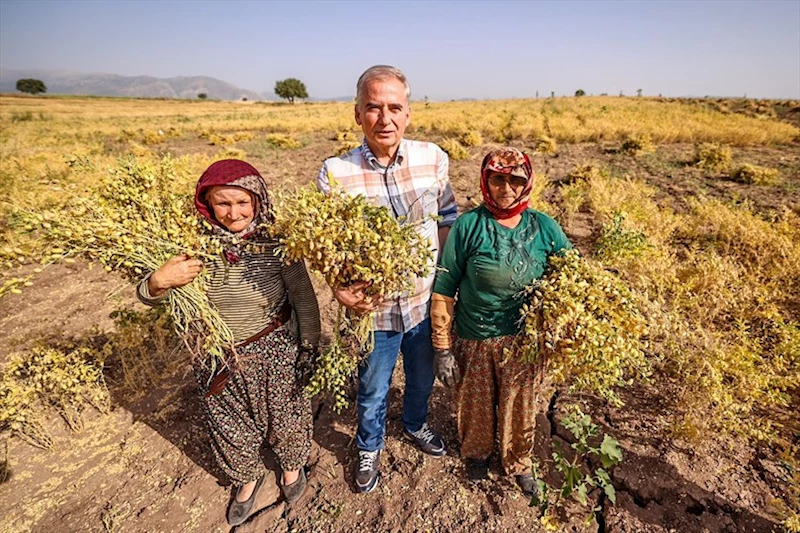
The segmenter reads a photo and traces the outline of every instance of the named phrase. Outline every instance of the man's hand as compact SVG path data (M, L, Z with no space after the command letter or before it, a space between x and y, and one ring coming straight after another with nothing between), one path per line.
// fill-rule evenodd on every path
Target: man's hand
M191 258L188 255L184 254L170 259L150 276L148 280L148 291L152 297L158 297L164 294L168 290L186 285L196 278L203 269L203 263L197 259Z
M335 299L343 306L359 314L367 313L375 310L382 302L382 298L367 296L364 291L370 284L367 282L358 282L346 287L340 288L333 291Z
M446 387L451 388L455 387L461 381L461 376L460 371L454 356L450 349L434 349L434 371L435 375Z

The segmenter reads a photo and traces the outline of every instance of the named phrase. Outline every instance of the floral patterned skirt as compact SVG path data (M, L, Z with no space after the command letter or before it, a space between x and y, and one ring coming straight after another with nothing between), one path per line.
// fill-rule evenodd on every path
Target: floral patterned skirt
M295 367L298 351L297 337L285 329L279 329L237 349L238 356L237 369L231 373L226 385L218 394L206 395L211 376L206 368L195 364L195 375L201 389L204 410L209 428L214 454L220 466L236 485L241 485L258 478L266 470L260 455L261 444L266 439L272 448L283 471L293 471L305 465L311 450L312 424L311 403L303 394L295 376Z
M493 453L496 439L499 443L501 465L507 474L521 474L530 471L536 421L536 415L546 410L552 391L545 381L542 365L518 362L515 351L515 336L503 336L482 340L455 339L454 350L462 375L457 391L457 421L462 458L486 459Z

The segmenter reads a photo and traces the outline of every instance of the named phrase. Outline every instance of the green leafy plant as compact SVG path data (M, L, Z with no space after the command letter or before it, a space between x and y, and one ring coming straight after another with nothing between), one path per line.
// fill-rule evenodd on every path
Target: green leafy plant
M596 255L601 261L605 261L619 258L639 256L650 247L647 237L644 233L632 229L626 228L624 224L626 216L624 212L615 212L612 221L603 227L602 234L597 243L597 248Z
M330 287L337 289L361 282L368 283L364 293L371 297L387 298L412 288L416 276L428 276L435 264L428 240L417 231L416 222L399 221L392 216L386 207L372 205L364 195L353 196L336 186L334 178L328 177L333 187L328 195L311 186L289 193L275 193L274 201L275 222L269 227L281 245L276 252L286 261L304 260L310 270L322 276ZM340 307L333 342L321 355L317 369L306 391L309 396L327 390L334 394L336 411L348 405L344 386L356 368L361 354L372 350L372 336L373 312L357 317L346 316ZM348 346L343 337L354 339L356 346Z
M283 80L277 81L274 90L275 94L280 97L287 100L293 104L296 98L308 98L308 93L305 84L297 78L288 78Z
M545 481L541 467L535 462L533 466L533 473L536 484L536 490L529 505L537 507L542 514L542 522L546 527L554 525L557 510L564 505L564 500L570 498L591 509L585 521L587 525L601 508L590 501L590 492L596 488L602 490L604 495L612 504L616 503L616 491L612 482L609 470L623 460L623 454L618 442L607 434L603 435L602 441L596 446L590 443L598 441L599 427L593 423L590 416L582 412L578 406L572 405L567 408L569 414L561 421L564 426L575 438L575 442L570 445L572 452L568 454L558 443L554 443L554 450L552 454L553 463L562 480L560 486L552 486ZM602 465L594 468L590 465L598 459Z

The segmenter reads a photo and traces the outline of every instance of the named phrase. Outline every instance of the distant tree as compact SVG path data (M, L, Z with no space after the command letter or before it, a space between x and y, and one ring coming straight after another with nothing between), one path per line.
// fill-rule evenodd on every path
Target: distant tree
M243 96L242 99L243 103L244 102L248 101L247 97L245 96Z
M641 97L642 95L642 89L637 89L637 97Z
M536 90L536 96L535 96L537 100L539 97L539 92L540 91Z
M21 92L32 94L45 93L47 89L45 85L41 80L35 79L21 79L16 82L16 89Z
M290 103L294 103L295 98L308 98L306 87L302 81L294 78L289 78L276 82L274 93L283 99L287 99Z
M555 98L555 92L553 91L551 91L550 96L551 98Z
M201 93L200 93L197 95L199 99L203 100L207 99L207 93L203 93L205 92Z
M621 90L619 94L620 97L624 97L624 94L622 90Z
M600 93L600 96L608 96L608 93Z
M575 97L580 97L585 96L586 93L585 92L583 89L579 89L575 91Z

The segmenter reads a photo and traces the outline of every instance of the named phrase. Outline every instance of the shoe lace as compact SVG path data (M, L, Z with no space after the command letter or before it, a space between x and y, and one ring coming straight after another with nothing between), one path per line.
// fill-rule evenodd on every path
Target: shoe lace
M367 471L372 469L379 452L377 451L369 452L363 451L359 453L359 471Z
M412 432L413 435L419 439L427 443L431 443L435 439L436 435L431 431L427 423L424 423L422 427L418 430L416 432Z

